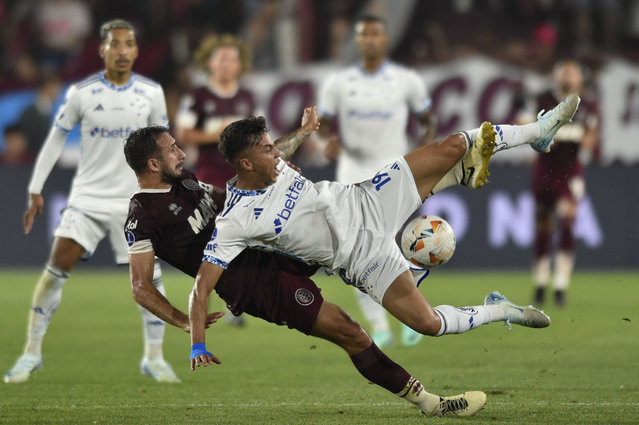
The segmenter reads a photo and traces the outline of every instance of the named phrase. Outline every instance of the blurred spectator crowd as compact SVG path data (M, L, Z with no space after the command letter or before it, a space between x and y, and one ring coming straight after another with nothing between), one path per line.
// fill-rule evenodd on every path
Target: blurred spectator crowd
M28 123L46 123L25 136L30 158L35 155L44 138L53 103L64 84L81 78L102 68L104 64L98 55L100 23L115 18L124 18L137 27L140 52L134 70L160 82L165 90L170 118L174 116L181 95L192 86L195 74L193 53L202 38L212 33L230 33L245 39L252 52L252 71L288 69L300 64L329 61L348 62L355 60L356 51L352 42L352 22L363 11L381 14L387 18L394 60L412 66L440 63L477 53L543 73L548 72L559 57L576 57L594 69L610 56L620 56L639 63L639 0L460 0L440 1L418 0L58 0L5 0L0 3L0 93L27 88L38 90Z

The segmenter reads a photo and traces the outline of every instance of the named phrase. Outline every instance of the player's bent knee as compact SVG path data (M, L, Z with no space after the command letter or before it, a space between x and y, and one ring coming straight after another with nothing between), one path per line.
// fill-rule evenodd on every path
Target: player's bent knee
M433 316L422 316L416 319L412 326L409 326L417 332L423 335L432 336L436 336L439 332L441 328L441 321L436 314Z

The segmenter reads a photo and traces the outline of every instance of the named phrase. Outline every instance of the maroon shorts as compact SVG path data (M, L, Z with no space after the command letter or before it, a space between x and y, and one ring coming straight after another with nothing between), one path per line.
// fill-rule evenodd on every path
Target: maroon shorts
M246 249L235 259L230 264L215 287L216 292L226 303L230 311L237 315L245 313L279 325L286 325L307 334L311 332L323 301L320 290L310 278L318 268L282 256L257 250Z
M554 207L560 199L569 199L578 201L570 187L572 178L583 178L583 170L568 170L563 172L555 171L549 172L538 166L533 172L533 192L535 197L536 203L550 208Z

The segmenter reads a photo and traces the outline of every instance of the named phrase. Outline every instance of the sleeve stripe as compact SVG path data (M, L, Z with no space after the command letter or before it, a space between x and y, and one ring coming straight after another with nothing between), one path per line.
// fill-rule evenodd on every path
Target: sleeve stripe
M54 122L55 127L61 131L67 133L68 133L72 130L68 130L59 125L57 122Z
M218 266L222 268L227 269L229 264L212 256L208 255L204 255L203 260Z

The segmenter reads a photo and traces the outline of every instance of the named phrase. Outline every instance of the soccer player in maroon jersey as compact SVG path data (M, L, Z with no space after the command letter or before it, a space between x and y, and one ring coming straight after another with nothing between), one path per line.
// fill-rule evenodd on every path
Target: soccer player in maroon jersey
M207 84L193 90L183 98L176 120L178 141L185 146L194 146L200 148L195 170L196 175L205 182L224 188L227 181L235 175L233 167L224 160L217 147L221 133L230 122L253 115L255 107L254 95L240 84L240 77L249 65L247 48L243 42L233 36L228 35L214 35L203 39L195 55L197 63L208 72Z
M556 64L553 73L555 87L536 96L533 110L549 109L561 99L571 94L579 94L582 99L581 106L571 121L557 132L550 152L539 154L534 165L532 183L536 204L536 229L533 274L535 288L534 303L541 306L545 300L545 291L551 280L551 245L556 219L559 226L559 244L554 259L554 275L553 279L554 301L559 307L564 305L575 258L574 253L575 239L573 230L579 202L585 193L584 172L581 157L592 153L598 141L598 112L596 103L585 92L582 66L574 60L566 60Z
M136 301L166 321L189 332L189 317L177 309L150 284L155 254L195 278L200 265L203 251L215 231L214 220L223 207L225 194L220 188L199 182L193 173L181 169L185 156L169 133L163 127L150 127L135 132L128 138L124 148L127 161L138 177L140 189L132 198L125 233L129 242L130 272L133 295ZM339 307L323 300L319 289L309 277L316 271L316 267L281 256L256 250L247 249L229 265L228 270L214 288L234 314L244 312L279 325L285 324L290 328L331 341L345 350L360 373L367 379L420 407L424 413L440 416L445 415L467 416L474 414L483 408L486 397L484 393L475 391L444 398L426 392L420 382L381 352L361 326ZM319 124L315 108L307 108L301 129L275 142L285 158L289 157L299 145ZM215 312L207 315L206 328L217 321L223 313ZM215 364L221 362L214 356Z

